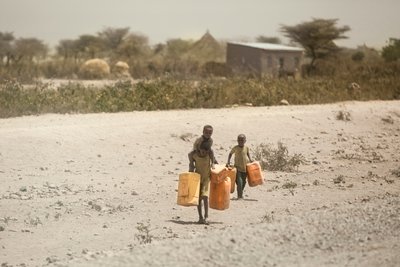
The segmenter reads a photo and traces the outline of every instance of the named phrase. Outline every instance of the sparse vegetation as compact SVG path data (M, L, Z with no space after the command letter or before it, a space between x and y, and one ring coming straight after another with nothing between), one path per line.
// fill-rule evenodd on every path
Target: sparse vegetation
M389 184L393 184L394 183L394 179L391 179L387 177L384 177L385 182L387 182Z
M394 119L389 115L386 117L382 118L382 121L390 124L394 124Z
M191 138L195 137L194 136L192 133L186 133L182 134L178 137L182 140L188 142L192 139Z
M153 237L154 236L150 234L151 230L150 231L150 226L149 224L145 224L140 222L141 223L137 223L136 230L137 228L138 232L139 233L135 234L135 238L139 241L140 244L148 244L152 242Z
M392 174L400 178L400 166L399 168L392 170L391 173Z
M293 189L297 187L297 183L296 183L292 181L289 181L285 183L282 185L282 188L287 189Z
M28 225L34 226L38 226L39 224L42 225L42 222L39 217L35 216L37 217L33 217L29 216L29 218L23 221Z
M278 145L277 149L272 148L272 146L268 144L261 144L256 147L254 152L254 156L257 161L259 161L262 168L271 171L281 171L292 172L297 170L300 165L305 163L305 157L301 154L295 154L291 156L288 151L287 147L282 143L278 141Z
M17 219L14 219L8 216L4 216L3 218L0 218L0 221L2 221L6 224L10 223L9 222L9 221L13 221L14 220L15 221Z
M345 177L342 175L340 175L335 178L333 180L334 183L337 184L345 183Z
M261 219L262 222L271 223L274 221L274 217L273 212L269 213L270 212L266 212L266 213Z
M129 81L117 81L113 84L106 84L99 87L85 86L78 81L60 85L56 88L50 83L37 82L27 87L15 79L0 80L0 118L49 113L87 113L110 112L127 112L137 110L158 110L204 108L220 108L235 105L244 105L250 102L252 106L263 106L278 105L283 98L293 105L327 103L356 99L361 100L381 99L383 100L400 99L399 76L388 76L377 81L374 76L365 78L365 84L360 94L354 95L346 89L351 78L344 79L338 78L311 78L295 81L284 79L279 79L263 78L265 79L235 77L226 79L204 78L198 79L178 79L168 75L155 79L143 81L133 84ZM351 120L350 113L341 110L337 115L337 119L346 121Z
M351 114L347 111L340 110L337 114L336 117L337 120L347 121L351 121Z
M385 161L385 159L380 153L373 150L369 148L361 148L361 152L352 153L350 152L346 152L345 150L341 149L335 151L334 154L338 159L352 160L356 160L370 162L380 162Z

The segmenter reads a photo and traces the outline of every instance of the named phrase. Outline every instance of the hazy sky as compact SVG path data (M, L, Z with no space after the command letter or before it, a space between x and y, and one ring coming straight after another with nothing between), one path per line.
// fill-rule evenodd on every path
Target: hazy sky
M347 34L349 39L337 42L341 46L353 47L364 44L378 48L384 45L390 37L400 38L400 0L246 0L0 0L0 32L13 32L16 38L25 37L34 37L42 40L53 48L61 39L75 39L84 34L96 34L107 27L119 28L128 26L132 32L144 34L148 37L151 44L166 41L171 38L198 39L208 30L217 40L245 40L252 41L259 35L279 37L286 42L279 30L281 25L293 25L316 18L330 19L335 18L339 19L337 26L349 25L351 29Z

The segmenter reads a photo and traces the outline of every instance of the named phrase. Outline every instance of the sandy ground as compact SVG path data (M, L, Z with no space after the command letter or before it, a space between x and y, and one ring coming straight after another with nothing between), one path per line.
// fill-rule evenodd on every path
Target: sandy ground
M303 106L252 107L105 114L47 115L0 119L0 266L265 266L400 266L400 101L372 101ZM245 201L237 201L235 193L231 195L230 208L224 211L210 210L210 225L198 225L196 208L176 205L178 174L188 170L187 155L195 138L200 135L204 124L214 125L214 148L218 162L225 163L230 149L236 142L236 136L240 133L247 134L247 144L252 150L262 143L276 146L279 141L287 146L290 154L301 153L308 162L300 166L297 172L263 172L265 183L261 186L245 188ZM338 120L335 116L341 111L351 114L351 121ZM293 188L284 188L290 183L298 185Z

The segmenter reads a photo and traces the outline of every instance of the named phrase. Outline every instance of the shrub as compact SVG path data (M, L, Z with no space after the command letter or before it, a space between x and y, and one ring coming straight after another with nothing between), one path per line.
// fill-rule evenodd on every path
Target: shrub
M101 59L91 59L86 61L81 67L79 74L80 77L84 79L101 79L108 78L110 74L110 68L107 62Z
M278 142L278 148L276 149L272 148L271 145L265 144L261 144L256 147L254 154L254 158L259 161L262 168L267 170L274 171L281 171L292 172L298 169L299 165L305 163L305 157L301 154L295 154L292 156L290 156L287 148L282 142Z
M292 181L289 181L285 183L282 185L282 188L287 189L293 189L297 187L297 183L296 183Z
M328 103L353 99L365 100L376 99L386 100L400 98L400 75L394 77L395 69L387 71L392 74L373 76L365 81L359 94L355 95L350 92L347 87L353 81L349 80L313 78L293 81L295 80L265 78L261 79L233 77L229 79L221 78L212 78L197 80L184 80L168 75L151 80L144 80L132 85L130 80L118 82L114 84L95 87L91 86L85 86L78 81L62 85L57 88L44 83L35 83L27 87L22 85L19 81L0 77L0 117L7 117L48 113L63 113L114 112L138 110L160 110L198 108L220 108L236 104L243 105L250 103L254 106L263 106L278 105L283 98L292 104L307 104ZM351 118L343 110L338 119Z
M391 174L396 175L394 176L400 177L400 167L396 169L391 171Z
M154 236L150 234L150 225L148 224L141 223L137 223L136 230L137 228L138 232L139 233L135 234L135 238L139 241L140 244L147 244L152 242L153 237Z
M335 178L333 180L334 183L337 184L345 183L345 177L342 175L340 175Z
M351 121L351 114L349 112L340 110L337 114L336 117L337 120L350 121Z

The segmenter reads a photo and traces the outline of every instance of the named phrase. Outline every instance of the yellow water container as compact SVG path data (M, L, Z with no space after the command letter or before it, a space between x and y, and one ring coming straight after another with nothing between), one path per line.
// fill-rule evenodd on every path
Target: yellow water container
M253 161L255 162L249 163L246 166L248 181L249 186L252 187L263 184L263 180L261 167L258 161Z
M187 172L179 174L178 193L177 200L177 204L183 206L197 206L199 201L200 179L200 174L192 172Z
M210 182L209 206L210 208L220 210L224 210L229 208L230 200L231 181L229 177L225 177L223 181L219 183Z
M231 186L230 193L234 193L235 189L236 174L237 172L235 167L230 167L226 168L226 176L230 178L231 180Z

